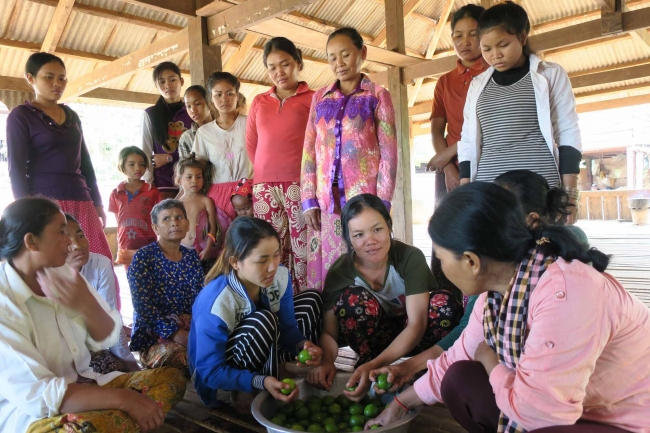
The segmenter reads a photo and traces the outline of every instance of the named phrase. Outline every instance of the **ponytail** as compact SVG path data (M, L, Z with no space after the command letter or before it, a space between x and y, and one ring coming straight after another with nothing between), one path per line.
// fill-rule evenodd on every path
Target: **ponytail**
M599 272L603 272L607 269L611 256L605 254L595 248L591 248L580 239L577 232L568 227L554 226L550 226L541 229L533 230L531 239L531 247L537 244L542 252L546 255L552 255L556 257L560 257L567 261L578 260L583 263L590 264Z

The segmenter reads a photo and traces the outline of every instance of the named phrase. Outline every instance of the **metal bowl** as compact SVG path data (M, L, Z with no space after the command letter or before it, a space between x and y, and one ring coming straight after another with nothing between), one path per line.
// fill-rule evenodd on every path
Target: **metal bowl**
M252 413L256 420L266 428L268 433L300 433L295 430L279 426L269 421L284 403L276 401L266 390L255 397L251 406ZM304 378L295 378L296 386L299 390L299 399L306 399L311 396L323 397L329 395L335 397L339 396L343 391L347 382L351 376L351 373L337 372L331 388L329 392L315 388L308 384ZM375 432L407 433L410 421L414 419L419 413L422 408L418 408L411 411L405 416L399 420L389 425L373 430ZM377 395L373 397L380 399L384 405L390 402L393 396L385 394L381 396Z

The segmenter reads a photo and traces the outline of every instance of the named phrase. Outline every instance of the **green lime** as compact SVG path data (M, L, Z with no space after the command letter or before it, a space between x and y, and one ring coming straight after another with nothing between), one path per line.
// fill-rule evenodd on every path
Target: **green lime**
M306 403L308 406L313 404L317 404L321 407L322 403L321 399L317 396L311 396L307 399Z
M352 415L362 415L364 411L364 407L360 404L356 403L352 405L351 405L349 409L349 413Z
M283 425L284 421L276 416L270 420L273 424L279 425Z
M342 412L342 410L341 405L336 403L332 403L329 407L328 409L329 413L333 414L337 414Z
M299 352L298 357L298 361L303 364L305 364L307 360L308 361L312 360L312 357L309 351L307 350L303 350Z
M372 429L376 429L380 428L380 426L376 424L370 427L371 431Z
M343 408L346 408L349 407L352 403L350 399L344 395L339 395L336 400L339 405Z
M277 413L275 417L276 418L282 421L283 423L286 422L287 416L283 413Z
M382 402L377 399L371 399L369 403L370 404L375 405L377 408L381 408L382 406Z
M363 426L365 423L363 416L359 415L352 415L349 421L350 426Z
M280 412L281 412L288 416L292 416L293 415L295 411L295 407L291 404L285 404L280 408Z
M298 421L298 424L302 426L305 429L309 427L310 424L311 426L311 421L308 419L305 419Z
M309 418L310 414L310 412L308 408L304 407L300 407L295 411L294 415L296 419L300 420L304 420Z
M330 414L330 417L334 419L336 422L337 423L341 421L342 419L342 414L340 413L333 413L335 414Z
M297 420L293 418L287 418L286 422L285 420L285 425L289 426L297 423Z
M346 387L346 390L350 392L352 392L356 391L357 385L355 385L351 387Z
M322 406L318 403L313 403L311 404L310 404L306 407L308 408L310 413L319 412L321 411Z
M350 414L343 414L341 420L345 422L349 422L349 420L351 416Z
M353 426L351 431L354 432L359 432L363 431L364 427L362 426Z
M315 413L311 413L310 418L309 418L312 422L313 423L323 423L321 422L325 419L325 415L321 412L313 412Z
M325 424L325 431L329 433L338 433L339 431L339 429L337 425L335 424Z
M292 403L296 410L297 409L301 407L305 406L305 402L302 400L297 400Z
M335 403L336 400L335 397L329 395L322 398L322 402L323 406L329 406Z
M299 424L294 424L290 426L290 429L298 431L305 431L303 426Z
M314 432L318 433L320 432L324 432L324 429L318 424L311 424L307 429L308 432Z
M326 418L322 420L322 425L332 424L336 424L336 420L332 417L326 417Z
M364 409L363 414L367 417L372 418L376 417L379 413L379 411L378 407L372 404L368 404Z
M287 378L282 380L283 383L289 384L290 388L288 389L282 388L281 391L284 395L289 395L296 387L295 381L293 379Z
M337 426L339 429L339 431L347 431L347 430L349 427L349 423L347 422L339 422L337 425Z
M385 390L389 390L392 385L392 383L388 382L387 377L389 376L386 374L380 374L377 378L376 384L378 389Z

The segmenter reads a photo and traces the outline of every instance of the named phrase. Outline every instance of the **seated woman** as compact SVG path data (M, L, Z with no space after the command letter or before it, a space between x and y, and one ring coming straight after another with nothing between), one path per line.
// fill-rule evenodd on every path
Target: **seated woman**
M23 198L12 203L5 210L0 221L0 281L0 359L0 432L35 433L62 431L79 433L92 431L118 433L149 431L163 424L165 413L184 396L185 382L180 371L170 368L125 374L117 372L104 375L94 372L90 366L90 350L101 350L117 344L122 324L119 313L109 307L79 273L65 263L70 241L65 231L66 219L57 204L45 198Z
M89 252L89 244L83 230L77 220L71 215L65 214L67 223L66 228L66 233L70 241L66 263L82 275L107 303L111 309L116 309L115 280L112 262L103 255ZM119 337L119 342L109 349L92 352L90 365L94 372L105 374L115 371L127 372L140 370L138 363L130 351L126 334L122 328Z
M436 360L429 361L427 373L392 401L379 417L366 424L386 425L403 416L410 407L444 402L456 420L467 430L473 432L584 432L595 433L648 432L648 405L650 395L650 310L605 272L609 258L595 249L586 249L572 232L564 227L546 227L542 224L534 231L528 227L521 207L512 193L494 184L479 182L460 187L445 198L430 221L429 230L437 257L441 259L444 274L467 295L479 295L469 324L455 345Z
M528 170L513 170L498 176L494 182L514 193L524 210L526 217L526 224L532 229L537 228L540 224L549 225L565 225L566 217L571 214L568 194L560 188L550 188L545 178L538 174ZM458 325L443 339L427 350L401 363L388 366L371 372L370 377L374 383L376 376L383 373L388 374L388 382L393 384L389 390L380 390L375 384L374 388L379 395L388 392L394 392L402 387L406 382L410 382L417 373L427 368L427 361L438 358L444 351L449 349L460 336L471 318L474 305L478 296L470 296L463 317ZM570 226L572 230L577 230L583 233L578 227Z
M140 360L147 367L173 366L180 369L188 376L187 345L191 320L192 305L202 286L203 274L197 251L180 245L189 228L186 210L179 200L167 199L154 206L151 213L152 226L158 238L157 242L151 244L138 250L128 271L128 279L131 290L134 310L134 324L132 333L131 350L140 352Z
M188 350L192 377L197 393L208 407L218 405L217 390L251 392L266 389L275 398L286 402L295 400L298 396L297 389L285 396L281 391L291 387L278 379L280 375L279 364L294 359L301 350L308 350L312 358L305 365L318 366L323 351L316 345L322 324L322 298L318 291L304 291L294 297L289 270L280 264L281 257L280 238L270 223L257 218L237 217L226 232L225 246L218 261L206 277L206 285L194 304Z
M337 357L339 345L351 347L359 356L357 367L347 386L359 384L355 392L344 391L350 398L359 399L365 395L370 386L369 375L370 371L390 364L402 356L428 349L449 334L459 322L463 311L461 294L438 289L423 253L417 248L392 239L392 223L390 215L381 199L371 194L360 194L349 200L342 211L342 234L349 252L340 257L331 267L325 281L323 294L325 307L324 326L322 339L323 365L311 371L308 377L310 383L329 389L336 372L334 361Z

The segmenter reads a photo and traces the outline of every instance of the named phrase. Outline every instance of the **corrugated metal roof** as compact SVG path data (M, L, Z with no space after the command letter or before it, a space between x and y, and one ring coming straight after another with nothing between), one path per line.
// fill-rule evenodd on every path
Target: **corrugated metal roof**
M405 33L405 42L407 47L424 55L427 49L429 43L435 31L435 27L428 22L411 16L404 21L405 29L409 29Z
M21 8L16 21L12 29L8 29L10 33L5 35L5 37L16 40L30 42L41 42L44 40L48 27L45 23L49 23L51 20L56 8L45 5L28 1L24 1ZM37 23L44 23L38 26Z

